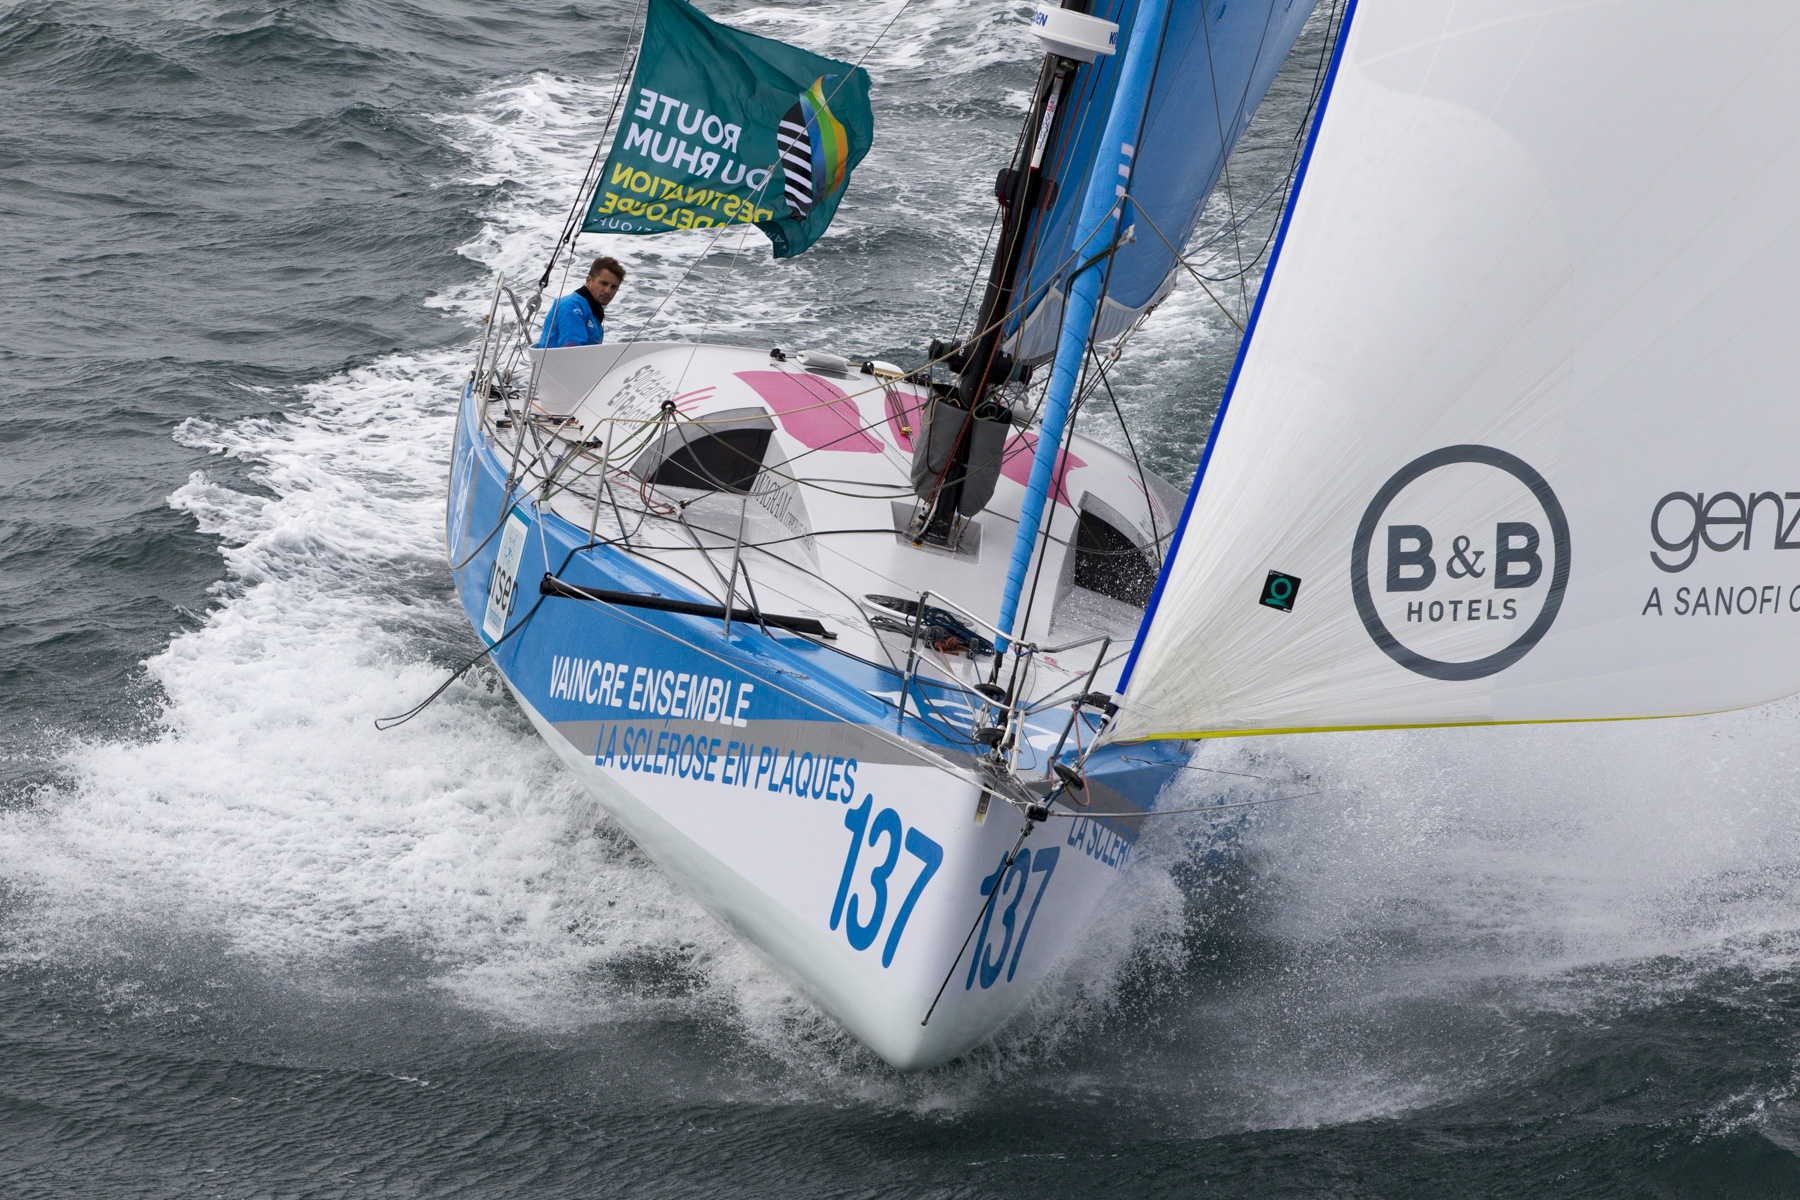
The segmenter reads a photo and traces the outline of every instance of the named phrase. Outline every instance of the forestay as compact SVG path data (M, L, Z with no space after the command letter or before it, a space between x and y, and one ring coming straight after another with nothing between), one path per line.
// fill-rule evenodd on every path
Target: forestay
M1165 30L1137 30L1138 0L1100 0L1090 12L1119 24L1121 45L1147 34L1161 43L1151 90L1134 142L1131 175L1112 181L1131 192L1137 241L1121 248L1109 265L1106 296L1092 335L1097 342L1114 339L1172 288L1178 268L1173 247L1184 247L1228 157L1314 8L1316 0L1180 0L1168 5ZM1012 343L1018 356L1034 362L1049 357L1056 349L1068 272L1103 248L1075 246L1074 227L1122 63L1110 54L1078 68L1070 88L1065 130L1045 168L1051 201L1036 215L1015 291L1026 298L1023 336ZM1110 148L1099 168L1110 174L1117 170Z
M1701 6L1678 0L1595 5L1360 0L1349 19L1305 166L1180 535L1137 649L1116 739L1330 728L1619 718L1698 713L1765 702L1800 690L1800 335L1800 11L1783 2Z

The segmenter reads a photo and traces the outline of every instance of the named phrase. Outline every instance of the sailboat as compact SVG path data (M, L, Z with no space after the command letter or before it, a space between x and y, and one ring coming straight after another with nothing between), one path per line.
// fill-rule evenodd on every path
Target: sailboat
M593 346L535 349L531 306L502 281L456 421L446 540L459 595L492 663L543 738L657 864L851 1033L899 1069L929 1068L967 1051L1013 1017L1077 943L1199 738L1246 734L1674 716L1762 703L1800 690L1800 484L1791 480L1800 239L1791 202L1800 182L1800 18L1773 4L1704 12L1667 0L1601 6L1347 0L1258 297L1192 489L1185 495L1072 427L1103 360L1188 269L1180 255L1223 163L1313 7L1304 0L1122 0L1036 11L1045 58L1018 151L996 185L1003 216L979 321L908 368L838 354L624 339Z

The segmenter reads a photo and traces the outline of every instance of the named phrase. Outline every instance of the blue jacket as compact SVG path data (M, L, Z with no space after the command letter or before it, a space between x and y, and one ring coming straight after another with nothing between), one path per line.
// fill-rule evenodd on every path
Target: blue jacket
M587 296L577 290L566 295L553 305L546 319L543 334L538 345L543 348L600 344L604 337L604 326L595 314Z

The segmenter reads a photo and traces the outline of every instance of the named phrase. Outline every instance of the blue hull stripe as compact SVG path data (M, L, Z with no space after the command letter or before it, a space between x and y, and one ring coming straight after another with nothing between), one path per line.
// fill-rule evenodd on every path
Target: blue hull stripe
M674 744L712 747L722 758L746 751L750 744L864 761L936 767L970 784L976 746L967 731L967 708L957 691L915 679L914 694L933 703L910 705L903 733L895 732L896 709L880 696L899 692L899 674L776 630L773 638L745 630L726 641L715 618L538 594L546 570L568 583L709 604L712 599L660 574L631 554L610 546L588 546L585 530L505 490L507 449L475 442L476 413L466 410L455 461L462 465L453 493L452 521L467 525L453 540L460 556L484 537L489 538L458 573L459 594L471 626L481 632L504 536L487 536L507 500L528 527L493 663L544 718L583 753L616 763L630 738L630 770L664 774ZM1120 811L1127 822L1154 806L1157 794L1185 758L1140 747L1103 747L1085 766L1100 808ZM729 781L743 785L751 781L734 761ZM921 721L918 710L934 706L937 715Z

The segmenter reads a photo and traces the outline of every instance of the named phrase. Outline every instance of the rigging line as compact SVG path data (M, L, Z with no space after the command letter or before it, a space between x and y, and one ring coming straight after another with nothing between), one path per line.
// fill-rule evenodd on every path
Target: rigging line
M1168 764L1160 761L1121 755L1120 761L1134 762L1157 766L1176 765L1177 769L1225 775L1271 783L1282 781L1271 777L1189 764Z
M686 519L685 512L678 512L674 518L688 534L694 545L713 573L721 587L723 594L719 602L728 612L732 604L733 596L725 575L719 569L708 549L701 540L698 533Z
M936 680L928 680L916 674L909 679L906 672L897 667L892 668L898 679L900 692L918 702L920 710L909 714L914 720L946 741L973 752L981 745L968 734L960 731L955 720L940 707L939 698L933 696L927 688L928 684L937 686L941 692L951 691L950 685ZM979 698L979 694L971 692L953 676L950 681L964 698ZM975 709L971 706L966 711L971 717ZM858 659L878 668L880 664Z
M504 524L512 507L510 503L502 506L500 521L489 532L463 560L448 567L452 573L462 570L483 549Z
M1143 208L1133 205L1138 213L1150 224L1153 231L1178 262L1199 284L1205 293L1242 335L1245 328L1241 320L1225 306L1207 285L1206 281L1173 245Z
M1003 324L1035 301L1029 290L1007 311L999 315L987 326L971 335L968 339L920 367L908 373L907 377L919 376L952 357L959 351L968 348L988 333L1000 328ZM1050 279L1040 285L1039 292L1045 294L1054 284L1056 276L1078 259L1099 232L1097 230L1079 246L1073 248L1057 266ZM833 398L805 408L789 410L791 414L829 406L844 399L853 399L870 394L879 388L885 390L890 384L884 381L838 398ZM866 430L873 430L885 421L885 417L862 427ZM803 457L810 449L795 457ZM1041 293L1036 299L1044 298Z
M721 449L760 467L759 474L766 474L797 486L804 486L826 494L861 500L897 499L910 493L911 489L898 484L884 485L870 485L890 490L874 494L855 492L826 486L810 479L786 473L757 459L727 442L719 442ZM584 494L574 489L575 483L588 478L600 461L591 455L583 455L592 465L587 468L563 474L545 500L565 492L585 498ZM695 421L682 415L682 419L693 425L704 427L708 422ZM628 468L613 468L618 473L625 474Z
M1315 791L1252 801L1165 810L1154 810L1139 812L1086 813L1052 810L1047 815L1052 818L1061 817L1070 819L1103 820L1135 820L1147 818L1198 813L1209 813L1260 806L1314 797L1327 794L1321 789Z
M1274 6L1272 2L1265 13L1264 27L1259 37L1257 50L1251 61L1251 69L1246 75L1242 91L1238 97L1234 114L1233 125L1237 125L1240 120L1244 120L1246 128L1248 123L1245 117L1249 94L1254 82L1256 66L1262 62L1263 54L1268 44L1268 36L1274 21Z
M878 632L874 628L867 615L862 610L862 606L839 587L821 573L791 562L765 549L764 552L778 563L800 572L809 578L830 588L849 604L852 610L857 612L870 626L871 634L876 637L877 644L882 646L885 654L886 650L885 643L881 642ZM722 533L701 527L695 527L686 522L685 516L681 515L674 519L679 519L691 538L694 542L694 548L707 560L715 575L719 575L723 582L723 577L711 560L711 549L705 545L698 535L700 531L711 533L715 536L724 537ZM697 587L704 594L709 594L693 577L673 566L668 564L668 569L675 571ZM662 558L652 558L647 554L642 554L646 559L660 566L666 565ZM822 648L842 652L838 647L825 643L813 642ZM850 655L858 661L874 667L879 670L879 664L870 663L854 655ZM752 595L752 604L758 615L760 624L760 608ZM761 545L754 543L740 543L754 549L763 549ZM782 540L804 540L815 535L800 535L794 539L779 539ZM897 672L899 668L890 661L889 668ZM800 603L799 597L789 597ZM665 548L665 554L671 548ZM667 520L672 518L658 518ZM748 578L746 565L746 578Z
M846 73L826 97L827 106L835 98L838 92L854 75L855 71L860 70L872 52L877 47L899 18L912 4L915 0L903 0L903 2L867 47L854 65L851 72ZM715 237L701 256L697 257L673 288L642 328L646 331L665 305L685 283L695 267L710 253L719 238ZM754 192L753 204L759 203L774 179L774 172L779 162L770 164L763 185ZM732 272L736 270L738 254L734 252L731 264L727 267L724 279L721 283L728 281ZM749 229L753 227L752 223L743 223L746 236L740 244L740 251L747 242ZM721 231L730 227L721 226ZM722 293L722 286L717 290ZM715 295L715 311L717 301Z
M658 568L672 572L688 582L699 594L707 596L709 600L717 600L695 577L659 558L651 558L636 548L610 541L599 541L579 546L570 551L571 558L576 553L583 553L599 548L610 548L635 557L643 558ZM764 663L748 658L734 660L780 673L795 675L801 678L810 678L802 673ZM560 570L556 577L560 578ZM653 595L661 595L652 591Z
M758 541L746 540L741 544L748 549L760 549L776 545L834 535L862 535L866 536L893 535L897 532L892 526L882 528L858 529L830 529L816 531L812 533ZM701 532L724 538L728 535L703 525L693 527ZM708 547L711 549L724 547Z
M1028 630L1051 540L1050 532L1055 518L1056 492L1066 493L1067 462L1081 408L1087 397L1079 394L1069 413L1056 465L1052 475L1048 517L1043 520L1040 531L1041 539L1037 552L1038 560L1030 590L1025 599L1024 614L1018 626L1021 635Z
M1341 23L1343 0L1334 0L1327 16L1325 37L1321 41L1319 61L1315 69L1315 77L1307 109L1295 134L1294 141L1298 144L1303 143L1305 130L1323 89L1325 70L1329 56L1328 52L1341 29L1334 33L1333 26Z
M969 285L954 329L953 337L960 338L964 321L967 316L973 293L981 273L980 268L982 263L987 260L993 245L995 232L999 225L1002 207L997 203L996 208L974 268L970 275Z
M759 676L759 683L823 714L829 719L852 727L914 758L921 764L945 772L960 782L979 785L979 779L971 772L956 766L923 745L889 735L883 729L858 722L779 684ZM593 597L584 597L577 602L597 605L609 610L613 616L677 643L718 662L728 662L732 660L636 616L618 605ZM774 670L784 674L792 673L768 664L758 663L756 670ZM739 668L751 673L749 668Z
M1232 234L1234 227L1242 228L1270 201L1285 193L1286 187L1291 181L1292 172L1298 162L1299 152L1295 151L1290 157L1290 161L1282 176L1257 202L1240 214L1228 214L1227 218L1216 231L1191 247L1195 253L1208 249Z
M527 624L547 597L541 595L538 601L517 624L494 642L456 668L442 684L423 700L404 713L388 717L376 718L373 723L378 731L385 732L409 721L421 713L469 670L499 647Z
M756 616L758 626L763 634L773 640L775 636L768 626L763 616L763 611L756 593L748 564L739 562L739 566L744 579L746 592L750 600L751 610Z
M892 381L881 381L855 392L838 397L828 398L816 404L788 410L781 415L785 417L836 405L846 400L853 400L863 396L869 395L878 390L886 391L891 385ZM609 424L627 420L636 422L640 431L653 426L660 417L647 420L635 418L625 418L602 416L595 419L595 425L605 423ZM967 346L970 342L966 342L951 349L944 355L932 360L917 370L908 373L907 377L916 376L931 369ZM870 432L879 428L887 419L885 415L859 427L858 432ZM990 331L1028 301L1028 297L988 327ZM704 418L693 418L682 414L684 420L702 427L714 423ZM812 448L795 454L789 461L793 461L813 452ZM595 387L614 369L610 366L607 372L602 375L601 380L596 382Z
M1236 213L1231 180L1229 156L1225 153L1226 141L1221 110L1215 58L1210 38L1210 31L1202 13L1201 25L1202 35L1205 41L1210 83L1215 115L1215 127L1222 157L1221 170L1225 186L1228 212ZM1234 242L1237 246L1237 258L1242 269L1242 252L1241 241L1234 235ZM1248 299L1240 281L1241 302L1247 311ZM1235 322L1241 330L1244 326L1239 322Z
M918 375L941 363L988 332L997 328L1032 301L1032 296L1028 292L1014 307L998 317L985 329L971 336L969 340L954 348L915 371L909 373L909 377ZM843 396L828 398L817 404L789 410L781 415L784 417L828 407L869 395L878 390L886 391L891 385L891 381L882 381ZM856 432L873 432L886 422L887 418L885 414L875 420L863 423ZM1071 262L1085 249L1087 241L1075 248L1058 268L1059 272ZM703 418L694 418L680 413L681 419L702 427L712 423ZM793 462L823 448L815 447L795 453L787 462ZM796 476L783 476L802 486L818 486ZM639 421L639 430L647 429L660 420L660 415L657 419ZM595 424L616 422L622 419L637 420L629 418L599 417ZM1040 287L1046 291L1054 284L1054 276ZM731 448L733 453L743 455L742 451ZM607 372L602 375L602 381L613 368L609 367ZM846 433L845 438L854 435Z
M1252 64L1252 74L1247 77L1244 92L1239 98L1237 110L1237 114L1241 116L1248 97L1250 82L1254 75L1254 63L1261 60L1262 49L1266 46L1267 34L1273 19L1273 5L1271 5L1266 16L1263 34L1259 41L1257 54ZM1189 41L1182 51L1181 59L1176 72L1178 77L1185 66L1193 48L1194 37L1190 35ZM1156 112L1153 117L1159 121L1169 99L1167 95L1156 97ZM1202 11L1200 25L1204 26L1204 11ZM1196 33L1203 32L1197 26ZM1214 20L1219 19L1216 14Z
M736 225L741 227L746 236L743 240L747 243L749 230L754 227L753 223L737 221L720 225L703 250L691 260L678 280L670 288L644 322L634 330L626 344L627 350L644 339L664 310L685 285L688 279L713 252L721 239ZM759 204L773 177L771 173L752 196L751 205ZM595 383L596 388L619 365L617 361ZM726 279L736 266L736 254L734 253L731 266L727 268Z
M1006 873L1016 859L1019 851L1036 826L1035 822L1028 820L1015 843L1003 860L994 880L994 885L970 929L969 933L947 973L920 1025L927 1025L951 979L954 975L978 928L998 899Z
M860 500L872 501L901 499L912 494L910 486L898 484L873 484L869 486L888 489L877 493L848 491L840 488L833 488L804 477L787 474L775 467L764 465L761 472L784 482L806 487L825 494ZM585 498L585 494L574 489L574 483L590 477L591 469L574 473L572 477L566 473L547 499L566 491ZM722 443L720 447L751 462L760 462L741 450L732 447L727 443ZM620 473L626 473L624 468L613 468Z
M1262 23L1262 36L1256 39L1256 56L1251 61L1251 73L1244 77L1244 92L1238 96L1237 110L1231 118L1231 125L1238 126L1238 134L1241 138L1255 112L1250 117L1246 117L1246 107L1249 102L1249 91L1255 80L1255 67L1262 59L1262 54L1269 44L1269 28L1274 22L1274 5L1271 3ZM1251 264L1259 263L1270 244L1265 241L1263 246L1256 253L1255 259L1251 259ZM1244 220L1233 216L1233 239L1237 239L1237 231L1244 226ZM1228 210L1237 210L1237 201L1232 200L1228 189L1226 196L1228 200ZM1240 281L1238 292L1243 293L1247 285ZM1259 209L1266 201L1258 201L1255 206ZM1298 166L1299 158L1294 158L1293 162ZM1250 305L1246 296L1246 308ZM1241 127L1237 125L1240 121L1244 122Z
M1005 205L997 203L980 253L975 261L953 336L960 337L976 285L982 274L982 264L987 261L993 246L995 232L1000 226ZM1042 102L1047 89L1055 87L1055 74L1048 56L1040 67L1039 80L1033 100L1032 112ZM1019 129L1010 163L1019 163L1021 151L1026 143L1026 133L1031 124L1029 119ZM1019 234L1023 234L1023 227L1030 219L1030 213L1021 218ZM1003 246L996 254L1002 255L1007 252Z
M635 539L642 535L644 526L648 518L647 514L639 509L637 522L629 533L625 530L622 513L619 506L618 489L613 486L612 480L603 478L600 484L605 488L610 505L619 524L621 537L629 548Z
M1280 196L1285 196L1304 146L1304 136L1323 86L1329 48L1333 40L1332 30L1343 0L1335 0L1326 21L1326 33L1321 43L1319 60L1315 66L1315 76L1310 86L1308 103L1296 127L1292 140L1294 146L1284 178L1270 189L1255 205L1197 246L1195 250L1203 250L1217 242L1231 232L1231 223L1241 226L1270 200Z
M905 0L878 33L853 66L852 72L863 67L869 56L907 9L911 7L913 0ZM848 81L848 73L842 82L838 83L826 97L827 104Z
M1110 380L1104 365L1099 362L1096 355L1095 366L1118 420L1137 472L1140 487L1144 494L1157 558L1157 568L1160 573L1163 557L1162 542L1155 515L1155 506L1147 479L1121 408L1110 385Z
M872 393L879 388L885 393L890 385L890 381L884 381L872 385L857 392L841 397L829 398L817 405L809 406L803 409L793 410L795 412L804 411L808 411L815 408L822 408L837 404L846 399L852 399ZM979 337L984 335L987 331L997 327L1012 316L1014 312L1020 311L1031 302L1031 297L1028 290L1026 294L1013 309L1003 314L990 324L987 330L982 331L969 340L972 341ZM630 436L635 437L637 433L645 433L645 431L653 431L653 427L660 425L662 421L661 415L657 419L646 421L639 421L637 432ZM782 476L799 485L814 487L820 490L830 493L836 491L833 489L823 488L818 485L797 476ZM874 430L884 423L886 419L885 415L872 422L866 422L860 427L860 431L865 432ZM1086 243L1085 241L1082 246L1074 248L1068 256L1064 263L1058 268L1059 271L1077 256L1085 249ZM951 350L944 355L926 364L922 371L929 371L930 369L946 359L957 351ZM637 340L648 327L647 323L632 335L631 340L627 342L627 348L636 343ZM654 321L656 314L661 312L661 308L674 296L674 289L667 295L649 320ZM683 420L686 420L693 424L702 425L708 424L708 422L687 417L686 414L680 414ZM813 452L816 448L811 448L795 455L788 461L792 462ZM617 365L624 357L622 354L619 359L602 374L602 381ZM1042 286L1046 292L1054 284L1054 274L1051 279L1046 281ZM610 423L618 420L620 418L602 417L595 424L603 422ZM691 273L699 260L696 260L695 264L691 264L688 273ZM733 447L731 452L741 454L742 452ZM711 246L717 242L716 236L711 244L709 242L709 251ZM733 266L735 269L736 255L734 251L733 260ZM748 227L746 226L745 230L746 238L748 233ZM724 229L729 228L728 227L721 227L721 236ZM682 281L678 281L677 286L677 290L680 286ZM650 435L646 433L646 443ZM621 533L624 533L623 528L621 523ZM910 374L916 375L920 372L914 372ZM682 280L685 281L686 275L685 273ZM858 496L853 498L867 498ZM692 360L692 356L690 356L690 363ZM1040 408L1042 402L1040 397ZM836 493L843 494L849 495L846 493ZM782 415L791 415L791 413ZM964 343L965 346L969 343Z
M747 246L751 226L746 225L738 243L731 253L731 258L724 270L719 285L713 289L712 300L698 336L693 345L674 386L674 394L681 395L686 375L691 368L716 314L725 290L724 284L730 280L738 267L738 259ZM765 188L772 176L765 180Z
M1055 492L1062 490L1067 470L1065 449L1062 454L1060 463L1062 470L1052 470L1051 489L1047 494L1048 515L1040 523L1040 531L1045 539L1038 551L1039 558L1037 570L1034 574L1030 592L1025 598L1024 618L1019 624L1020 631L1027 630L1043 565L1051 538L1050 531L1055 522L1056 512ZM1080 410L1085 397L1078 382L1074 398L1065 419L1065 435L1071 444ZM1057 317L1056 341L1060 347L1061 336L1068 314L1068 306L1065 302ZM997 653L989 683L997 683L1003 665L1004 655ZM1089 328L1089 341L1099 318L1100 309L1096 306ZM1038 405L1039 412L1048 401L1049 388L1047 383ZM1122 196L1115 204L1113 212L1117 213L1125 200ZM1095 229L1096 233L1107 224L1104 219ZM1082 376L1086 375L1084 358ZM1039 439L1043 435L1040 426Z
M1247 263L1240 261L1241 271L1223 276L1204 276L1209 282L1226 283L1243 279L1261 263L1279 227L1279 218L1283 208L1278 208L1276 212L1276 220L1272 222L1264 241Z
M538 291L540 295L547 286L557 257L564 242L569 243L573 260L573 237L578 236L578 231L571 233L578 214L584 208L583 199L588 193L607 141L607 133L611 128L620 103L629 86L631 68L635 67L633 42L629 38L622 51L615 94L594 153L587 167L558 240L552 247L551 255L538 284ZM642 9L641 0L633 8L630 25L638 27L641 42L642 27L637 15Z
M1051 532L1055 519L1055 492L1064 492L1069 467L1067 463L1082 408L1098 385L1088 381L1088 365L1085 355L1075 398L1067 415L1062 444L1052 478L1052 493L1049 498L1049 515L1040 525L1042 540L1037 551L1038 559L1029 592L1025 597L1024 612L1019 628L1028 630L1050 544L1053 540L1065 546L1072 545L1076 538L1066 540L1053 538ZM1101 313L1097 306L1085 342L1091 350ZM1121 334L1113 355L1115 359L1123 351L1125 339L1133 329L1128 329ZM1115 203L1115 210L1122 212L1122 206L1131 198L1127 195ZM1132 208L1142 211L1134 202Z
M513 491L509 487L503 496L504 502L501 506L501 515L499 521L465 558L449 568L452 573L462 570L472 561L503 526L514 507L512 499ZM475 470L475 464L471 463L470 469Z
M1066 683L1054 691L1032 702L1022 710L1025 716L1032 716L1058 707L1065 702L1066 693L1083 686L1086 677L1077 673ZM1129 648L1124 646L1101 661L1102 667L1115 663L1129 654ZM1142 760L1149 763L1155 760Z
M821 572L798 566L761 547L756 547L777 563L798 571L831 589L839 595L868 627L870 635L888 659L886 669L897 675L903 674L869 615L862 604L834 583ZM833 651L881 672L882 665L851 652L846 648L830 643L814 642L819 648ZM959 735L938 730L939 734L950 740L966 740ZM805 603L798 597L789 596L798 605Z
M1084 74L1078 67L1082 90L1079 96L1068 95L1066 90L1062 103L1064 135L1054 149L1054 160L1043 167L1042 178L1052 185L1063 178L1070 168L1079 138L1078 120L1074 114L1082 114L1098 93L1100 71L1089 64ZM1030 302L1032 290L1028 284L1036 268L1038 254L1044 245L1055 211L1054 202L1029 221L1029 235L1014 279L1024 281L1025 302ZM1046 297L1069 260L1065 260L1049 273L1041 286ZM1014 336L1018 338L1017 348L1022 348L1026 317L1022 317ZM1094 168L1091 155L1084 168L1082 179ZM1071 215L1070 233L1074 229Z
M698 593L717 603L719 598L714 596L700 580L667 560L667 555L671 552L687 552L685 547L659 547L651 548L660 552L658 556L654 557L644 549L628 544L612 544L613 548L637 558L641 558L659 570L665 570L681 577ZM593 547L584 546L577 549L586 550Z
M985 698L975 692L949 669L940 652L940 662L945 669L947 680L930 680L915 672L910 677L896 665L893 669L899 677L900 691L918 701L921 707L912 718L945 740L973 750L980 745L970 734L961 731L956 720L939 705L944 693L953 692L965 701L964 714L973 725L976 708ZM928 686L937 686L940 696L933 696ZM926 715L924 708L930 708L930 717ZM883 642L884 654L888 649Z
M1304 145L1304 137L1322 90L1329 50L1334 41L1333 29L1340 14L1341 0L1335 0L1326 19L1326 31L1320 45L1320 55L1311 87L1307 106L1296 126L1293 139L1294 149L1284 176L1262 199L1241 215L1233 214L1221 230L1194 248L1198 251L1207 249L1228 234L1234 235L1273 198L1282 198L1272 230L1279 225L1279 215L1285 205ZM1263 246L1246 269L1252 269L1266 251L1272 238L1266 238ZM1241 276L1229 275L1220 277L1206 277L1215 282L1228 282Z
M1294 173L1304 148L1305 138L1324 87L1331 50L1341 32L1342 22L1342 0L1335 0L1326 19L1326 31L1321 41L1319 59L1315 67L1315 75L1306 109L1296 126L1293 139L1295 148L1283 187L1278 190L1282 200L1275 225L1279 225L1280 208L1284 208L1287 201ZM1266 238L1264 249L1269 245Z
M799 571L836 592L865 623L877 645L888 658L887 670L904 679L905 673L893 659L888 646L862 604L823 574L794 564L764 549L765 554L780 564ZM944 740L972 747L976 744L970 736L959 731L954 720L941 710L937 701L921 686L916 694L923 704L930 707L938 723L926 718L922 710L914 717ZM793 636L801 637L821 649L831 651L878 671L884 670L881 664L850 651L845 647L826 642L814 641L804 635L788 631ZM952 673L948 681L937 686L947 690L953 688L966 698L981 698ZM803 602L797 597L789 596L798 604Z
M416 717L465 673L483 659L488 657L502 644L525 627L548 597L540 595L538 601L511 629L461 665L436 689L422 701L404 713L393 717L377 718L373 722L378 730L385 732ZM554 573L559 576L579 550L586 547L576 547L567 553ZM547 555L544 562L548 566Z
M956 456L960 451L965 439L973 436L973 408L967 410L971 419L962 423L959 429L952 453L948 456L942 469L938 472L931 494L935 496L944 487L950 471L954 468ZM977 341L991 331L999 327L1010 318L1012 312L1023 309L1030 300L1029 288L1026 294L1013 309L997 317L988 327L975 337L971 339L971 343ZM1106 222L1102 222L1084 241L1081 247L1076 248L1058 267L1058 273L1076 259L1093 239L1103 229ZM921 408L927 410L935 407L938 399L934 396L928 396ZM1004 438L997 458L1001 461L1005 461L1007 454ZM1079 274L1083 270L1092 265L1095 259L1090 259L1076 270L1075 274ZM1114 203L1112 215L1117 215L1120 211L1123 200ZM1108 254L1107 273L1111 271L1110 251L1102 253ZM982 470L995 461L991 459L981 465ZM1045 285L1046 291L1055 277L1054 273L1052 277ZM937 361L944 361L940 359L928 365L927 370L936 365ZM1117 249L1118 244L1115 239L1113 249ZM986 373L983 374L983 382L985 385ZM943 358L947 359L950 355L946 354ZM992 365L990 361L989 370Z

